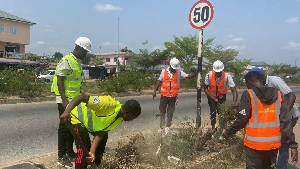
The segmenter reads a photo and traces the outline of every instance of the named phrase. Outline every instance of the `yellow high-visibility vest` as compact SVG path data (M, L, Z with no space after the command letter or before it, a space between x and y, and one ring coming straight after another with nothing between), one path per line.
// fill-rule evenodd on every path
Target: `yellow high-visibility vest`
M72 70L72 73L69 75L67 75L64 81L65 94L67 98L68 98L72 99L81 94L82 76L83 71L82 70L81 66L79 66L79 65L75 58L68 54L61 59L59 63L63 60L67 60L68 63ZM60 95L57 84L57 74L58 64L56 68L55 73L53 80L53 82L51 88L51 92L56 94L58 96Z
M119 112L120 112L122 105L119 101L115 100L110 104L114 104L114 109L106 109L106 111L110 111L112 112L99 113L96 111L92 110L86 106L86 103L81 103L71 111L72 118L74 117L84 124L84 125L88 130L90 132L105 131L109 131L115 128L123 121L123 120L122 116L117 119L115 119ZM103 116L102 116L98 114L103 114Z

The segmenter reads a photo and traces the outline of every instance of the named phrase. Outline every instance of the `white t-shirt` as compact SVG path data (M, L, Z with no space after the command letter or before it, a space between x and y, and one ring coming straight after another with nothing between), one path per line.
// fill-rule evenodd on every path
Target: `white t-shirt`
M180 75L181 79L184 79L189 75L187 74L181 70L178 71L180 71ZM159 81L163 81L164 77L164 70L165 70L164 68L161 72L161 73L158 79ZM170 79L172 79L173 75L169 69L170 69L170 68L171 67L167 68L167 71ZM167 97L172 97L170 93L169 94Z
M284 95L286 95L292 92L292 90L287 85L284 81L284 80L279 77L275 76L267 76L266 82L266 86L270 87L274 87L278 90L280 90L280 92ZM300 113L295 103L293 106L293 107L290 112L292 116L292 118L296 118L297 117L300 115Z

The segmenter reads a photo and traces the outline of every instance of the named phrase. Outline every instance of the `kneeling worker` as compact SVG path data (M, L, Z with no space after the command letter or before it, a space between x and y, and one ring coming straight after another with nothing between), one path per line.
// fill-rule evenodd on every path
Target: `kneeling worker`
M73 125L74 129L81 140L83 144L89 151L90 157L84 156L83 151L77 143L76 143L78 151L77 152L77 157L75 163L75 168L87 168L87 163L91 163L95 162L96 165L99 166L104 152L106 143L108 138L108 131L109 131L115 128L123 121L131 121L139 116L141 112L141 108L139 103L135 100L128 100L123 106L120 102L108 95L104 96L90 96L85 94L81 94L73 99L68 106L64 112L60 117L61 122L64 123L70 122L70 119ZM91 143L89 136L89 132L95 137Z

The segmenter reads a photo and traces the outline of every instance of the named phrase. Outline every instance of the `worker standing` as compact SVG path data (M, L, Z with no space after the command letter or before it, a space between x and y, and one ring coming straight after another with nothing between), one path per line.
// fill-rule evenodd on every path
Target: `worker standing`
M76 45L74 51L63 57L59 62L56 68L51 88L51 92L56 94L56 102L58 106L59 116L64 112L69 102L77 96L81 94L81 90L82 80L83 73L82 68L79 62L79 58L81 61L87 54L91 49L91 43L89 39L85 37L79 37L75 42ZM62 166L71 167L72 165L70 159L77 156L73 150L73 145L74 139L71 133L63 123L59 123L58 134L58 164Z
M181 78L185 78L190 79L197 76L198 71L194 74L187 74L181 70L180 69L180 63L178 59L173 57L170 61L170 67L167 68L162 70L159 78L154 90L153 94L153 100L156 96L156 92L161 85L161 96L159 110L160 108L160 128L158 132L165 132L166 134L170 131L171 121L172 123L173 114L175 110L175 103L176 103L180 87L180 80ZM167 111L167 118L165 121L165 115Z
M235 84L230 74L223 71L224 69L224 64L219 60L218 60L213 63L213 70L208 73L205 78L205 85L204 89L206 96L207 94L208 103L210 107L210 117L211 121L212 129L214 129L216 124L216 116L217 112L219 115L218 104L223 104L226 100L226 95L228 90L228 86L229 86L231 91L232 91L233 97L233 105L235 105L237 100L238 95L236 89Z
M296 97L295 93L294 93L280 77L274 76L266 76L263 74L263 70L257 67L253 68L248 72L250 72L255 71L262 75L263 81L264 81L264 85L268 87L274 87L282 93L284 97L287 102L287 107L289 111L291 116L292 126L293 128L296 124L300 113L295 103ZM289 156L289 149L288 140L284 137L282 137L282 144L280 149L279 150L277 165L277 169L286 169L287 167ZM272 161L276 162L276 158Z
M246 147L246 168L271 169L272 160L277 154L278 150L281 146L281 139L282 137L286 138L288 144L291 149L292 162L296 164L298 160L298 153L297 149L298 145L295 141L295 136L292 129L292 126L288 109L285 103L285 100L278 89L271 87L265 87L263 84L263 80L258 72L253 72L246 73L245 79L248 90L244 91L242 95L238 110L239 112L233 124L226 129L223 130L222 136L227 139L231 135L244 128L244 144Z
M89 151L90 157L86 157L83 152L82 148L77 143L77 156L75 162L75 169L84 169L88 166L86 165L94 162L98 166L100 165L101 161L105 148L108 137L108 131L112 130L118 126L122 121L131 121L139 116L141 112L141 108L139 103L135 100L127 100L123 106L120 102L108 95L104 96L90 96L85 94L81 94L71 101L68 107L60 117L62 123L66 123L70 118L71 114L71 122L77 134L81 140L83 144ZM89 133L95 136L91 144Z

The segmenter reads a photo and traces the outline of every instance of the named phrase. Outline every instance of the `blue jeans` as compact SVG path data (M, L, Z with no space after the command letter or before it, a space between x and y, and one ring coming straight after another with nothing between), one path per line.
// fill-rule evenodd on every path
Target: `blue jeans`
M277 165L277 169L287 169L287 166L289 158L289 146L284 138L282 140L282 144L280 149L279 150ZM298 119L298 116L297 118L293 118L292 120L292 124L293 128L295 126ZM276 159L275 160L276 162Z

